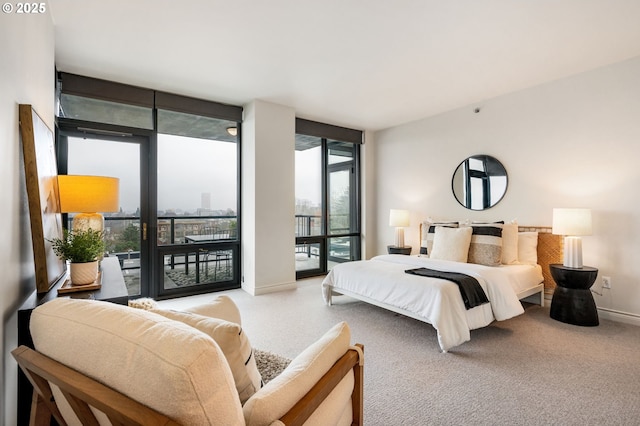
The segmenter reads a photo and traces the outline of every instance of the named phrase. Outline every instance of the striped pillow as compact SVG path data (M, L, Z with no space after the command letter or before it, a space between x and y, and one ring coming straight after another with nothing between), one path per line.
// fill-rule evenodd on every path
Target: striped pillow
M436 222L429 220L422 222L422 237L420 251L420 255L428 255L432 253L434 236L436 226L440 226L450 228L459 228L459 222Z
M472 263L490 266L499 266L502 261L502 229L503 225L499 223L475 224L470 225L473 228L469 250L468 263Z

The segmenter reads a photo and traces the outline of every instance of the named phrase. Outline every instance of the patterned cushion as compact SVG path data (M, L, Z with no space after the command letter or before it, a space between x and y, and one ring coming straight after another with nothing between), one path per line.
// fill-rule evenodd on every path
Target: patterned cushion
M471 225L472 231L471 241L469 249L468 263L472 263L490 266L499 266L502 262L502 229L503 225L500 223L474 224Z
M432 251L433 246L433 242L435 234L435 228L438 226L452 228L459 228L459 222L452 221L448 221L438 222L428 219L422 223L422 233L421 240L420 255L430 255Z

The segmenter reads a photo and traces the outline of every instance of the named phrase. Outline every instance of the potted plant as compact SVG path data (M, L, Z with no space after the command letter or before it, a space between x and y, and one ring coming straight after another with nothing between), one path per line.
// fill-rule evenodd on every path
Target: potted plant
M102 231L97 231L90 228L86 230L75 230L69 231L65 229L63 237L50 240L54 252L59 258L70 262L70 277L72 285L83 285L90 284L96 281L98 274L98 261L104 253L105 245Z

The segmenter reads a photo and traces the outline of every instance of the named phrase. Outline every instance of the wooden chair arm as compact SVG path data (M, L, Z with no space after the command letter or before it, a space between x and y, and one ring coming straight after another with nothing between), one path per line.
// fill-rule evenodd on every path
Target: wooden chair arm
M48 421L52 414L61 426L66 424L54 402L49 382L58 386L80 420L83 425L95 425L97 421L89 405L103 412L110 420L112 424L131 425L178 425L173 420L142 404L36 351L25 346L21 346L13 350L12 354L38 394L39 398L35 408L36 412L32 412L32 423L49 425ZM49 409L49 416L37 411L45 409Z
M349 349L311 389L308 393L293 406L280 420L284 424L288 426L301 426L321 404L331 392L350 371L354 371L355 384L352 394L352 406L353 416L352 425L363 425L363 372L364 362L363 355L364 347L360 344L355 344L359 349Z
M58 386L83 425L98 425L97 420L89 407L93 407L103 412L114 425L178 425L174 421L162 414L36 351L25 346L20 346L11 353L34 387L34 398L30 424L48 426L52 415L61 426L66 424L54 400L50 384ZM363 345L357 344L357 348L349 349L313 387L310 391L287 412L280 420L286 425L302 425L349 372L353 369L355 381L352 397L353 425L363 425Z

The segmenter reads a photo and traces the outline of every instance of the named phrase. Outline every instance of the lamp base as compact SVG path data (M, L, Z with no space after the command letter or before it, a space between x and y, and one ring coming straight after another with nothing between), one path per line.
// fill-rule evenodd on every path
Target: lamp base
M563 266L578 269L583 267L582 254L581 237L575 236L566 236L564 239L564 247Z
M87 230L91 228L95 231L103 232L104 228L104 217L99 213L80 213L75 215L72 221L72 230Z
M400 227L396 227L395 232L395 247L403 248L404 246L404 228Z

